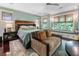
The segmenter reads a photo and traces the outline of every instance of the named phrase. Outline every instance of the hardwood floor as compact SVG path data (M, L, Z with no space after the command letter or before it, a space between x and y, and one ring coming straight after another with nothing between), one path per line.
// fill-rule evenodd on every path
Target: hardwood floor
M3 56L4 55L3 51L2 42L0 42L0 56Z
M3 47L3 51L4 53L9 52L9 41L5 41L7 42L4 42Z
M68 54L72 56L79 56L79 41L70 41L68 42L67 42L65 47Z
M3 47L2 44L2 42L0 42L0 56L5 56L7 51L8 53L9 51L9 41L7 41L3 43Z
M0 56L3 56L3 50L0 46Z

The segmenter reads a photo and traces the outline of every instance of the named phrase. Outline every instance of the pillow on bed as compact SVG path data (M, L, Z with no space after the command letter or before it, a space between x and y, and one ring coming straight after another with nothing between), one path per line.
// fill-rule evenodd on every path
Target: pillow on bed
M36 27L34 26L20 26L20 29L28 30L31 29L36 29Z
M30 27L28 26L20 26L20 29L28 29Z

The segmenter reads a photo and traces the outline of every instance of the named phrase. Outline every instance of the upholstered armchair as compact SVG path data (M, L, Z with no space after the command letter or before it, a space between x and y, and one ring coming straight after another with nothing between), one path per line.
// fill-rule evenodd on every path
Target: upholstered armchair
M55 36L53 32L53 35L51 30L42 30L44 31L40 31L32 32L31 45L32 49L37 52L37 54L41 56L52 55L54 53L61 43L61 36L56 35Z

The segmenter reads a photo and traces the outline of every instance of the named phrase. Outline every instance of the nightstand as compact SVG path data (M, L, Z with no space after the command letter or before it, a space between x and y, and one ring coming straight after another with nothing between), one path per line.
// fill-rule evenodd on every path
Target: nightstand
M3 35L3 41L9 41L17 39L17 36L16 32L5 32Z

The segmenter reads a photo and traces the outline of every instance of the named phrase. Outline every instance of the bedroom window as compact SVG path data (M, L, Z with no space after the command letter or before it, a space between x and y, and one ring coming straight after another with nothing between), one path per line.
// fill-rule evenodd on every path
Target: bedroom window
M6 12L2 12L2 20L9 21L13 20L12 19L12 13Z
M58 22L58 17L54 17L53 19L52 17L52 22L51 26L52 24L52 29L57 30L58 27L56 27Z
M66 30L71 31L73 30L73 19L72 15L67 15L66 18Z
M73 29L73 15L71 14L67 15L58 16L54 17L54 21L51 23L52 27L52 29L56 31L56 30L59 31L72 31Z
M65 30L64 26L65 28L65 16L63 15L64 16L59 16L59 23L60 27L59 25L60 28L59 29L63 31Z
M47 18L43 18L42 21L42 27L43 29L47 29L49 27L48 20Z

